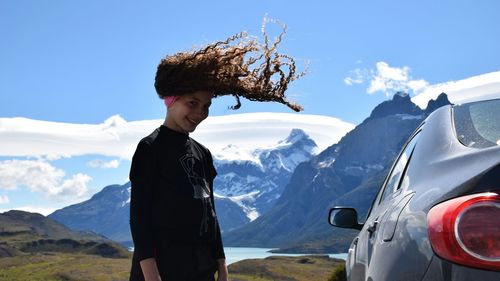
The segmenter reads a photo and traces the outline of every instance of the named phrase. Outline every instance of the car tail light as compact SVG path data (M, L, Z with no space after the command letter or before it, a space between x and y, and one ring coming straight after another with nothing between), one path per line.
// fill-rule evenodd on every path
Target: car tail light
M429 236L432 247L436 254L442 258L458 264L491 270L500 270L500 195L496 192L488 192L460 197L443 202L433 207L429 212L427 218Z

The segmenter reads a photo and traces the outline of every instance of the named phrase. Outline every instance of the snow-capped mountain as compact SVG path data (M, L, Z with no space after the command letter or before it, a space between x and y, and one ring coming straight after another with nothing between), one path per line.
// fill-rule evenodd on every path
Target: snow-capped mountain
M217 214L223 231L233 229L252 221L268 210L277 200L295 168L298 164L311 158L317 150L315 142L303 131L299 129L293 129L287 138L278 142L274 145L246 151L231 145L214 156L214 163L218 172L214 185ZM83 230L96 232L125 245L131 245L131 236L129 226L130 182L123 185L112 185L108 186L88 200L56 211L48 216L75 230Z
M296 166L302 162L307 161L312 157L317 149L315 142L303 131L299 129L293 129L287 138L270 147L257 149L253 151L245 152L232 145L222 150L222 154L214 155L214 162L218 172L214 185L215 191L217 195L216 200L227 199L235 204L226 207L239 208L245 213L246 217L238 223L234 220L228 221L229 217L220 216L222 231L232 229L255 219L272 207L282 192ZM223 204L216 203L218 213L226 213L226 210L218 210L225 208ZM241 157L238 159L234 159L235 154Z

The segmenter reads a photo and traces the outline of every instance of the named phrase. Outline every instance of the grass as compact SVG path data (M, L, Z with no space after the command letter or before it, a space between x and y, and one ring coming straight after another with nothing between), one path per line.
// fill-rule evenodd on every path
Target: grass
M4 242L8 244L17 248L26 243L26 241L31 241L35 240L42 239L42 237L38 235L28 232L20 232L16 233L0 233L0 242Z
M117 281L128 280L131 261L131 258L106 258L94 255L46 252L23 254L14 257L0 258L0 280L18 281L16 280L45 281ZM344 260L332 259L327 256L308 256L294 257L272 256L265 259L251 259L240 261L229 266L229 281L269 281L273 280L288 281L317 281L338 280L340 279L328 279L333 277L333 272L344 265Z
M328 280L334 270L338 267L343 265L345 261L337 259L332 259L327 256L309 256L293 257L274 256L263 259L251 259L238 262L229 266L229 279L232 281L272 281L276 280L285 281L315 281Z
M119 259L104 258L99 256L88 255L53 253L38 253L6 258L0 258L0 280L4 280L57 281L89 280L96 281L113 281L128 280L131 260L129 258Z
M346 272L346 268L345 264L341 266L339 266L337 267L332 274L328 280L329 281L346 281L347 279Z

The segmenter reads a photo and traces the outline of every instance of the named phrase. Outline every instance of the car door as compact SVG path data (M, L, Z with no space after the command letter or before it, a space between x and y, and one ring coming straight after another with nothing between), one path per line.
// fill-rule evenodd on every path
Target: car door
M405 173L412 152L416 144L419 131L417 131L408 141L397 158L380 189L373 203L368 216L360 232L353 242L350 249L351 255L348 265L350 272L348 272L349 280L367 280L373 252L378 241L385 239L391 239L391 229L396 228L390 214L397 213L396 209L402 209L406 204L411 196L402 193L401 183ZM387 226L382 234L380 231L386 222L392 223Z

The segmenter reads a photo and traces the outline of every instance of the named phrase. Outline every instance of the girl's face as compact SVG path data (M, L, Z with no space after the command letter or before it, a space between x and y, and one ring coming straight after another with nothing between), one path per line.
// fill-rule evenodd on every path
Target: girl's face
M209 91L197 91L189 94L181 95L168 109L165 125L171 129L186 134L193 132L200 123L208 117L209 109L213 95L213 93Z

